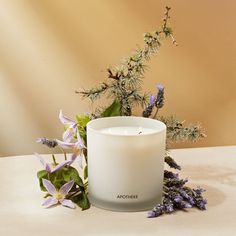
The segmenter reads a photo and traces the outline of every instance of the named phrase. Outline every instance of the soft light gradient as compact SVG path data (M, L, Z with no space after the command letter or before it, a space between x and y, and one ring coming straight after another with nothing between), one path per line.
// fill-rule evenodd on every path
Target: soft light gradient
M12 155L29 154L34 151L47 153L48 150L35 143L35 138L44 136L61 138L62 126L57 118L60 108L66 114L71 117L78 113L85 113L91 110L91 105L73 92L82 87L88 88L106 78L106 67L117 63L134 49L137 44L142 45L142 33L154 30L160 25L165 5L172 6L172 24L179 46L175 47L169 42L165 42L159 54L152 60L144 82L144 88L154 92L156 83L163 83L166 88L166 106L162 109L162 114L175 114L188 121L200 121L207 131L208 137L193 146L235 145L236 121L236 97L235 93L236 83L235 79L236 51L235 43L236 31L234 27L236 2L232 0L224 1L205 0L197 1L191 0L165 1L145 0L121 0L117 1L101 0L39 0L0 0L0 146L0 156ZM182 144L178 146L192 146L192 144Z

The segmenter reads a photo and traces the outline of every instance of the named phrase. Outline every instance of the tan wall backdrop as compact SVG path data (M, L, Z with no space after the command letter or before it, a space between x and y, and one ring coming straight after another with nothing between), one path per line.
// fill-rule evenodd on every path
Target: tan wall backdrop
M168 1L146 0L113 0L0 0L0 156L10 155L29 154L35 151L46 153L50 152L34 142L37 137L47 136L60 138L62 127L57 118L60 107L68 115L72 117L78 113L84 113L92 109L87 101L81 101L80 97L74 93L75 89L95 85L106 77L106 68L111 65L118 64L121 59L132 51L138 45L142 45L142 36L144 32L155 30L161 23L164 9L166 4L172 7L171 23L180 46L176 47L166 40L160 52L151 62L144 83L144 89L154 93L157 82L164 84L166 88L166 104L162 111L162 115L175 114L185 121L201 122L209 136L203 141L193 145L198 146L235 145L236 123L236 94L235 70L236 60L236 48L235 44L236 32L235 24L236 20L236 1L212 0L177 0ZM180 144L187 148L193 144Z

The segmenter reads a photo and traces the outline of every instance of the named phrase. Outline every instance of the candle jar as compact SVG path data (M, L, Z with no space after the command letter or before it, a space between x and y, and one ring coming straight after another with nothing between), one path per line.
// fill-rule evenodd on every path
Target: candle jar
M161 202L163 184L164 164L164 160L166 140L166 127L164 123L153 119L132 116L128 117L119 117L114 117L100 118L90 121L87 125L88 170L89 192L89 198L92 205L109 210L120 211L138 211L150 209Z

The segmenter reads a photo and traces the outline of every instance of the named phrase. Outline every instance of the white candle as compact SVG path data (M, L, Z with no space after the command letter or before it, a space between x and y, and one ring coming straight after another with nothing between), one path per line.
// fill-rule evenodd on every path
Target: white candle
M151 209L152 207L161 202L163 182L164 156L165 152L166 132L166 126L162 122L151 119L139 117L110 117L97 119L90 121L87 126L88 169L89 187L89 197L92 204L99 207L112 210L125 211L134 211Z

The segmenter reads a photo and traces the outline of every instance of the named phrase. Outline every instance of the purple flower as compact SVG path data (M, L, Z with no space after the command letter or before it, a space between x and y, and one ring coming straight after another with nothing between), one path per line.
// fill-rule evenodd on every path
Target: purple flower
M77 155L78 154L74 153L71 155L71 160L66 160L61 163L57 165L52 165L54 164L50 165L49 163L46 163L42 156L37 153L35 153L35 155L39 160L43 166L45 170L49 173L53 173L60 170L65 166L67 165L71 165L74 161L76 159Z
M81 138L79 137L81 136L77 136L80 138L76 141L78 142L72 143L66 142L58 140L56 140L59 146L64 149L71 149L75 150L73 151L82 149L86 148Z
M185 201L181 201L177 203L176 204L176 205L179 209L192 208L192 205L189 203Z
M201 195L202 193L206 191L206 190L200 187L197 187L197 189L193 189L193 190L197 195Z
M76 123L71 119L63 115L62 110L60 110L59 117L60 120L62 124L67 125L72 125Z
M147 216L148 218L152 218L157 217L156 212L152 210L150 211L148 211Z
M154 106L155 100L155 96L151 95L150 98L150 105L153 106Z
M52 195L52 196L47 198L42 205L46 207L49 207L55 205L59 203L64 206L67 207L75 209L75 204L70 200L65 198L73 186L74 185L74 181L72 180L69 182L65 184L58 190L55 187L50 181L46 179L42 179L43 186L47 189L48 193Z
M151 95L150 98L150 102L149 103L143 112L143 117L147 117L147 118L151 116L155 102L155 96Z
M178 203L183 201L183 197L178 194L172 198L175 203Z
M59 117L60 120L62 124L67 126L67 127L64 133L63 134L63 141L66 142L71 142L71 141L75 135L77 130L77 123L74 122L74 121L67 117L63 115L62 110L60 110Z
M174 173L170 171L164 170L164 178L173 179L179 179L178 174L179 173Z
M206 201L206 199L200 198L201 199L197 199L196 202L196 206L201 210L206 210L207 199Z
M157 84L157 87L158 91L157 96L155 101L155 105L158 109L163 107L164 105L164 86L160 85L162 84Z
M83 151L79 154L78 160L80 168L83 169L84 167L84 162L86 162L85 157Z
M71 149L69 148L76 149L81 149L85 148L85 146L81 137L79 133L78 125L74 121L67 117L63 115L62 111L60 109L59 118L62 124L69 126L63 134L63 141L57 140L55 140L58 144L61 147L65 149ZM72 139L76 136L77 140L77 142L73 143L71 143Z
M152 218L157 217L161 215L165 212L165 208L163 204L158 204L158 205L154 207L151 211L149 211L147 216L148 218Z
M47 138L43 137L45 138L39 138L35 140L37 141L35 142L40 143L47 146L47 147L52 148L56 147L58 145L56 141L57 140L51 140Z
M168 203L170 204L166 204L165 207L165 213L172 213L174 210L174 204L172 203Z
M193 198L193 197L186 193L188 192L184 191L186 190L180 189L179 190L180 195L184 198L192 205L196 204L195 203L194 199Z

